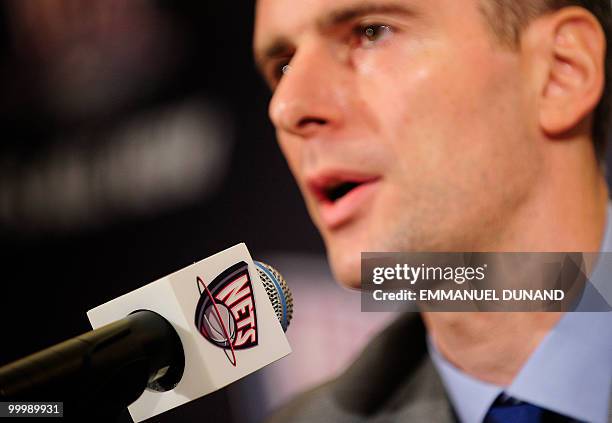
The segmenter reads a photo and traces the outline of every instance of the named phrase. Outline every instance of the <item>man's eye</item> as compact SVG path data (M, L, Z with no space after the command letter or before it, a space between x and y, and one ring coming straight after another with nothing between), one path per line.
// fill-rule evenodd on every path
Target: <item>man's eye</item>
M280 81L284 75L288 72L290 68L289 64L289 60L283 60L275 63L271 66L271 70L270 74L271 74L270 82L273 83Z
M277 71L279 78L288 73L290 69L289 63L287 60L286 62L280 63L277 68Z
M364 47L368 47L380 42L384 40L390 36L393 32L392 28L386 25L380 24L370 24L368 25L362 25L356 28L355 32L358 37L360 46Z

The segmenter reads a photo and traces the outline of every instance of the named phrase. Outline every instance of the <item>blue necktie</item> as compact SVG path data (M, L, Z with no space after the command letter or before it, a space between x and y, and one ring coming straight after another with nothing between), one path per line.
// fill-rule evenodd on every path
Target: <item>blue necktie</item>
M519 401L503 394L498 397L485 416L484 423L570 423L578 421L541 408L531 404Z

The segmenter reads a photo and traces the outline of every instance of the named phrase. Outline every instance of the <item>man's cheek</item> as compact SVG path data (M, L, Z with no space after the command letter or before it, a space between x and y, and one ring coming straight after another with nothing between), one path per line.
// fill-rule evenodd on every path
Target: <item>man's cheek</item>
M277 136L280 149L287 163L290 170L299 184L301 181L301 175L299 174L300 168L300 160L299 149L297 145L293 145L289 140L285 140L279 136Z

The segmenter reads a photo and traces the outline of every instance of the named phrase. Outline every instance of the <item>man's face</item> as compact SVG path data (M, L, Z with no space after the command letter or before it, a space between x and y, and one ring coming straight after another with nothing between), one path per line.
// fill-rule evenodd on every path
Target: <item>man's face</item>
M537 175L539 152L535 137L534 96L523 81L526 70L520 54L498 44L478 8L478 0L360 0L258 0L255 36L256 58L274 93L269 109L281 148L303 194L308 210L324 239L335 276L348 286L359 286L361 251L474 251L494 248L512 214L525 202Z

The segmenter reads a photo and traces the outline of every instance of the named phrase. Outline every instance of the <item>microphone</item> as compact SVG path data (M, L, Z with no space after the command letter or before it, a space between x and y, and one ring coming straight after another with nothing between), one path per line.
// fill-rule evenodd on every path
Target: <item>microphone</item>
M136 423L214 391L288 354L291 350L284 335L293 315L293 300L286 282L277 270L266 264L252 260L244 244L239 244L87 312L94 330L0 368L0 400L25 400L64 401L65 416L96 413L116 417L127 405Z

